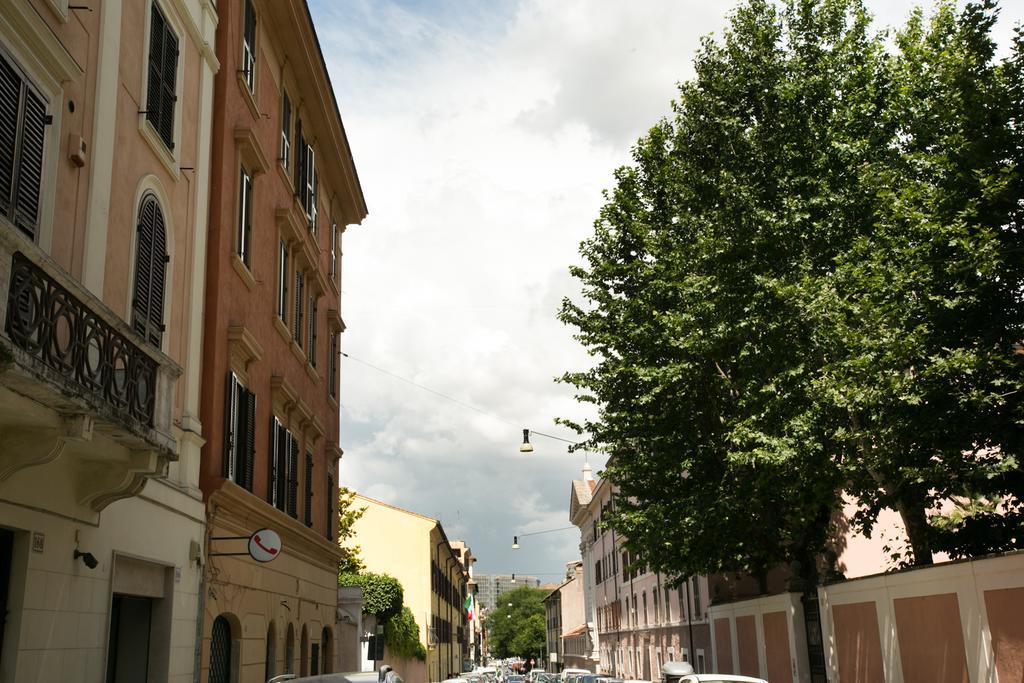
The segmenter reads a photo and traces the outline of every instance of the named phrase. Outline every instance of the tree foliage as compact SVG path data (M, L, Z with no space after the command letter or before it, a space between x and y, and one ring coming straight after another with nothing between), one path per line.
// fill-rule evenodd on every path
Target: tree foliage
M597 418L573 426L590 436L584 446L612 453L606 475L622 493L609 521L651 568L676 576L727 570L761 573L779 562L794 562L813 581L814 556L824 548L843 488L861 505L854 526L867 535L882 508L899 510L909 533L912 562L929 563L933 551L1005 549L1024 538L998 529L1013 528L1024 496L1020 476L1022 360L1013 345L1024 338L1022 258L1023 41L1019 34L1011 57L997 62L990 36L995 3L971 3L959 15L951 2L939 2L929 22L917 11L892 42L875 30L860 0L746 0L737 7L721 40L705 39L695 62L696 79L682 84L670 118L658 122L634 147L632 164L617 170L591 237L580 246L585 265L571 269L583 285L583 302L564 301L561 316L596 360L594 367L562 377L598 408ZM1002 505L968 507L969 513L937 524L940 501L980 499Z
M399 612L387 621L384 631L385 643L391 653L397 656L405 658L415 658L425 662L427 654L426 649L420 639L419 627L412 612L409 607L403 606Z
M360 551L360 545L345 545L349 540L355 536L355 524L365 513L366 507L356 507L354 503L355 492L345 487L339 487L338 500L338 515L337 542L341 548L342 557L339 563L339 574L356 574L364 570L365 566L359 555Z
M501 595L499 599L500 605L487 613L484 625L487 629L490 652L494 657L503 658L518 656L528 659L531 655L535 657L546 649L546 624L543 600L550 592L544 590L525 586Z
M364 602L363 613L376 616L378 624L385 624L391 618L399 613L403 606L404 596L403 588L399 580L387 574L366 572L358 574L339 574L339 586L357 586L362 588Z

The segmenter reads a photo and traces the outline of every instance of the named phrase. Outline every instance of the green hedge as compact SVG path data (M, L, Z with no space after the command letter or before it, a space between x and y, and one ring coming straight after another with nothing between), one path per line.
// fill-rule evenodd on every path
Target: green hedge
M419 637L419 627L411 610L403 606L399 613L392 617L385 625L385 643L391 653L400 657L407 658L415 657L421 661L426 661L427 652Z
M339 575L338 582L339 586L357 586L362 588L364 601L363 613L377 617L378 624L385 624L402 609L404 598L403 587L397 579L387 574L366 573L358 574L345 573Z

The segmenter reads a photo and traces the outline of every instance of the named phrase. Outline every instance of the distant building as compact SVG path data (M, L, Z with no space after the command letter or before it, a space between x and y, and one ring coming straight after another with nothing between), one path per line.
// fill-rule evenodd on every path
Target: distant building
M405 605L412 611L420 630L421 641L428 651L425 665L417 660L397 660L386 651L384 660L396 670L406 683L422 683L442 680L460 673L468 656L468 634L465 604L473 556L464 542L448 540L440 521L357 494L352 505L366 510L355 524L352 544L360 546L360 556L368 571L389 574L399 580L403 586ZM373 670L376 660L372 659L373 653L366 651L363 656L363 670Z
M586 668L593 671L597 669L589 659L589 637L584 606L583 575L583 563L579 560L567 564L567 573L569 577L564 583L555 586L544 600L546 623L548 656L545 670L552 672L559 672L566 668Z
M494 609L497 605L497 599L503 594L524 586L540 589L541 583L537 577L527 575L511 574L494 575L484 574L476 574L474 578L478 586L477 598L481 607L487 609Z

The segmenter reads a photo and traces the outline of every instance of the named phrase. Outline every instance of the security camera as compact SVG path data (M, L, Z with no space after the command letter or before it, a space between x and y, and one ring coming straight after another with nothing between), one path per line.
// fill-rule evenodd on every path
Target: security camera
M80 557L88 569L95 569L98 565L98 560L90 553L86 552L84 553L76 549L74 552L74 559L79 559Z

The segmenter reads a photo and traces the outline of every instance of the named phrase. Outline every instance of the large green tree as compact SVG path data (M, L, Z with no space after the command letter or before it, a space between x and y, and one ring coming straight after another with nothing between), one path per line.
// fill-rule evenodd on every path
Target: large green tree
M498 601L499 606L487 612L484 625L488 632L488 641L491 655L498 658L518 656L528 659L544 652L546 648L545 614L543 600L550 592L525 586L501 595Z
M1019 448L1021 356L1012 353L1012 342L1022 338L1020 265L1009 261L1019 242L1019 140L1009 117L1020 108L1020 49L1005 64L995 65L988 36L993 8L974 4L959 15L942 3L928 29L915 18L890 50L858 0L747 0L735 10L720 41L706 39L695 61L696 79L682 84L672 117L656 124L634 149L632 165L620 169L574 275L582 281L584 302L565 301L561 315L596 359L594 368L563 377L599 408L597 418L575 426L590 436L585 446L612 453L607 475L622 493L611 522L650 567L676 576L732 569L761 574L779 562L795 562L810 581L845 486L863 505L856 523L866 532L883 506L903 513L918 562L929 562L935 534L925 517L930 503L956 495L1004 495L1013 507L1013 460ZM912 373L948 349L916 396L891 385L893 373ZM943 135L929 134L917 119L966 117L980 103L981 132L958 120ZM958 484L936 486L951 471L960 476ZM994 140L972 147L969 140L983 132ZM953 268L940 269L951 251L958 258ZM924 471L937 458L957 463ZM963 420L943 436L943 420ZM914 336L922 325L932 329L925 341ZM932 258L934 278L918 272ZM933 157L957 170L941 174Z

